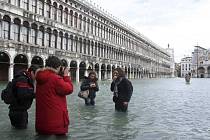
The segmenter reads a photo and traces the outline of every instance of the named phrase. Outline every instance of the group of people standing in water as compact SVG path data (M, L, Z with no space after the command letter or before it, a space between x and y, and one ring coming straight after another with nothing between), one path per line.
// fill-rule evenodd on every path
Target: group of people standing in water
M53 135L62 135L68 132L69 121L69 117L67 107L67 103L66 96L73 93L73 85L71 80L69 76L69 68L62 66L62 61L58 57L54 56L49 56L46 61L44 68L40 68L36 66L32 65L29 69L20 72L16 74L12 82L12 91L15 98L9 105L9 116L12 126L19 129L23 129L27 128L28 120L28 114L27 110L31 107L32 102L35 97L36 103L35 129L38 134ZM131 98L133 90L133 87L131 83L125 76L124 71L120 68L116 68L113 72L113 80L110 88L113 93L113 101L115 104L115 109L118 111L127 112L128 104ZM82 81L80 88L81 91L88 90L89 94L85 101L85 105L95 105L95 101L96 93L99 90L97 74L92 70L86 78ZM7 89L5 92L9 90Z

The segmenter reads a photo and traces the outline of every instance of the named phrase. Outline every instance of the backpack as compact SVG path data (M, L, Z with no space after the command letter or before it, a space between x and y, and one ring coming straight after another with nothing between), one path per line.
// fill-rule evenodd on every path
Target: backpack
M10 81L9 81L5 89L3 91L2 89L1 98L3 100L5 104L10 104L15 102L16 101L15 94L13 89L14 85L14 80Z

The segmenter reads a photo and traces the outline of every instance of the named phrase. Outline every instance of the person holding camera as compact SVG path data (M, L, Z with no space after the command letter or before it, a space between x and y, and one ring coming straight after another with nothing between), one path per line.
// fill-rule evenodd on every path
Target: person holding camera
M87 78L86 76L80 87L81 91L89 90L89 93L88 98L85 99L85 104L88 105L95 105L95 102L96 92L99 91L98 83L97 82L98 78L96 77L96 73L93 71L91 71L88 76Z
M40 70L36 73L36 83L37 81L36 90L36 123L35 121L36 132L40 134L55 135L62 135L68 133L69 118L68 114L66 96L72 93L73 91L73 85L68 75L69 73L69 69L67 68L61 68L62 63L60 59L58 57L54 56L49 56L46 61L46 67ZM62 77L58 74L63 73Z

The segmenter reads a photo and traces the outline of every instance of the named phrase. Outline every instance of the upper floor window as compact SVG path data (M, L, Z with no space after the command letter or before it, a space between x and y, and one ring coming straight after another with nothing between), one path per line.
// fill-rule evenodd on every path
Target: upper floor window
M47 3L45 9L45 14L47 18L50 18L51 16L51 8L50 4Z
M20 0L11 0L11 4L19 7L20 5Z
M40 30L38 32L38 36L37 41L38 45L43 46L43 42L44 38L43 40L44 36L44 32Z
M62 7L60 7L58 11L58 21L61 22L62 22L62 18L63 20L62 15L63 17Z
M20 26L18 24L14 24L11 26L13 26L12 30L13 29L12 33L13 31L13 38L15 41L19 41L20 30Z
M44 16L44 2L41 0L39 0L38 2L38 6L39 10L38 8L38 14Z
M23 9L28 10L29 8L29 4L28 0L22 0Z
M33 13L36 13L37 3L37 1L35 0L31 0L31 5L32 9L31 9Z
M10 23L6 21L3 21L3 30L2 28L3 32L2 37L5 39L9 39L10 37L9 38L10 33L9 35L10 31Z
M30 34L30 43L32 44L36 44L36 30L32 28Z

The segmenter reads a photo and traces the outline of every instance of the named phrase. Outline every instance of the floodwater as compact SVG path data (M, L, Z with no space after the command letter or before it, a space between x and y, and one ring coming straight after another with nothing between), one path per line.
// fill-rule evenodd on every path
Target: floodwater
M155 79L133 80L134 92L130 102L128 112L126 113L115 112L112 100L112 94L110 91L110 81L103 81L99 83L100 87L100 91L97 94L95 107L89 106L85 106L83 100L77 97L79 85L75 83L75 90L73 94L68 97L68 104L70 119L69 133L65 136L40 136L36 134L34 126L35 114L35 103L29 111L29 122L28 129L24 130L16 130L11 127L8 117L8 106L1 101L0 102L0 107L1 111L0 116L0 135L2 140L21 140L34 139L39 140L43 139L82 140L210 140L210 79L191 79L191 84L186 84L184 79L178 78L172 79ZM0 89L6 84L2 83L1 82Z

